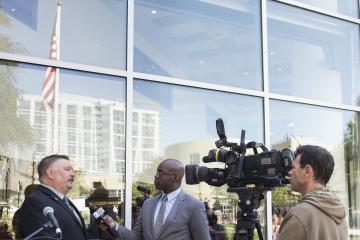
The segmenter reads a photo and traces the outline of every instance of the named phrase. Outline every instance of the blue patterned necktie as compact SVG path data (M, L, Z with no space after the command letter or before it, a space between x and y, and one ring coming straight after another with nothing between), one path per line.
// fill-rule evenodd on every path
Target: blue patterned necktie
M72 210L72 206L70 204L69 200L65 195L63 199L63 200L66 205Z
M68 206L71 211L75 216L79 222L80 224L81 222L81 220L78 214L75 210L71 205L68 198L67 198L65 195L63 199L62 199L64 203Z

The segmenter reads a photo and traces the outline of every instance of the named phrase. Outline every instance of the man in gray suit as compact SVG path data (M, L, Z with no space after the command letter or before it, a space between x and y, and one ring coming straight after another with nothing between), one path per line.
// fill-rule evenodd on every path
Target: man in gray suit
M134 240L210 240L208 224L204 204L197 199L183 192L180 187L184 173L184 166L180 161L173 159L167 159L162 162L158 166L154 181L155 187L159 190L163 191L159 194L146 200L143 205L141 213L132 231L118 224L109 216L104 217L105 222L119 233L121 239Z

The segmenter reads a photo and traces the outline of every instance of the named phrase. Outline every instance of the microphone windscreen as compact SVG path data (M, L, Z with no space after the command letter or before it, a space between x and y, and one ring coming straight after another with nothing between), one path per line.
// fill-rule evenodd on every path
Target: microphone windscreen
M44 208L43 211L43 215L46 216L49 214L47 213L51 213L49 212L54 213L54 209L52 207L48 206Z

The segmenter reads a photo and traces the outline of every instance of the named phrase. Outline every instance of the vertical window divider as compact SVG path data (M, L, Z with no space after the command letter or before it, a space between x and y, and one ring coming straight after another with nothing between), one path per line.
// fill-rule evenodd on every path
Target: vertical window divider
M263 116L264 124L264 143L270 150L270 133L269 98L269 86L268 55L267 20L267 0L261 0L260 6L261 16L261 35L262 57L262 61L263 83L263 89L264 93L263 104L264 102L263 108L264 118ZM272 238L272 198L271 191L267 191L265 197L265 210L266 228L265 233L266 231L266 239L271 240Z
M127 67L126 88L126 116L125 131L126 135L125 156L125 220L125 225L127 228L131 228L132 210L132 185L133 181L132 170L133 170L132 163L132 133L133 93L133 57L134 35L134 0L128 0L127 3L127 55L126 65Z

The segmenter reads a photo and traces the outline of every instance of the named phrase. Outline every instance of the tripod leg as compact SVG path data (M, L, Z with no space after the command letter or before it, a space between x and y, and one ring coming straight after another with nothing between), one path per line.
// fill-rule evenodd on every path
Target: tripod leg
M257 222L256 224L255 222L255 227L256 227L259 238L259 240L263 240L263 238L261 226L259 222Z

